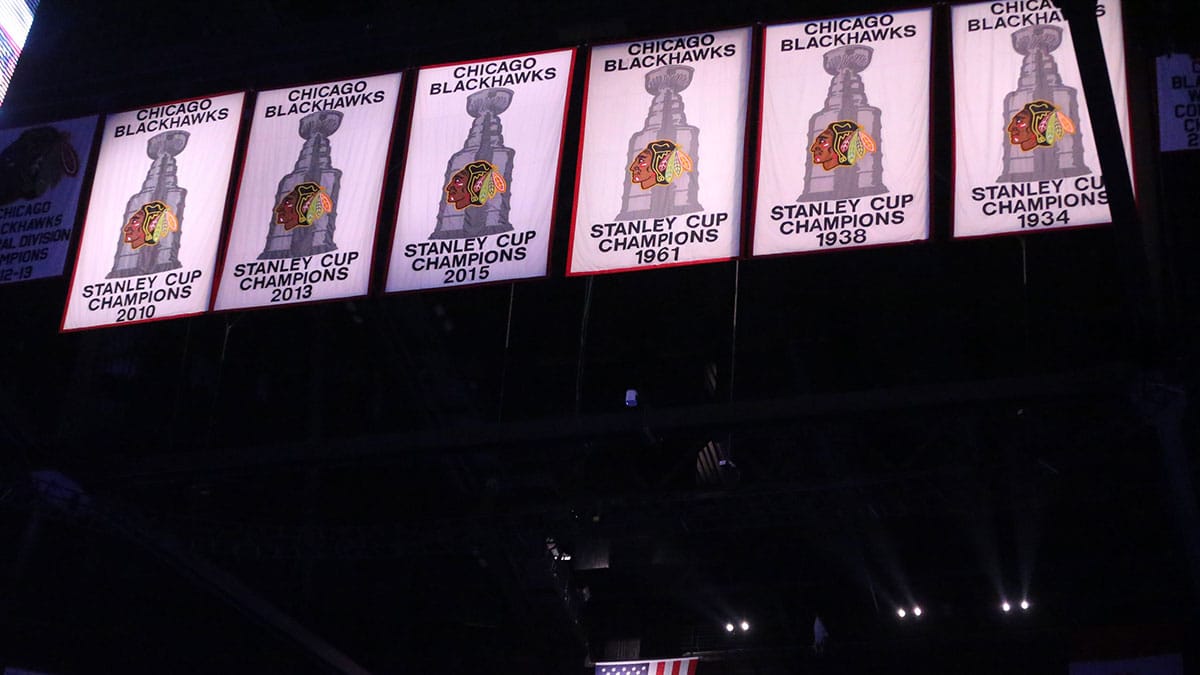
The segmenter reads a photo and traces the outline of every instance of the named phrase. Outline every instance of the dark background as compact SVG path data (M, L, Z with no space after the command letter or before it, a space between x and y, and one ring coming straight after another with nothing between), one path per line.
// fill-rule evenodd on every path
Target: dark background
M588 673L587 662L701 654L701 673L1064 673L1070 660L1182 652L1194 669L1200 574L1195 412L1197 310L1196 153L1156 153L1153 57L1169 50L1197 52L1194 2L1125 2L1139 211L1109 227L965 241L949 239L950 124L935 125L932 240L918 244L583 278L563 278L570 202L561 196L548 280L217 315L61 335L58 331L68 277L0 287L0 448L0 664L58 673L425 672ZM884 2L550 3L403 4L262 0L191 3L44 0L2 111L6 127L111 111L222 91L261 89L508 53L895 8ZM934 119L950 120L948 9L937 5ZM576 82L561 186L573 184L581 86ZM711 440L733 464L717 475L697 473L698 452ZM391 223L401 152L390 161L383 223ZM825 655L811 650L816 615L832 634ZM1033 609L1004 616L998 604L1025 597ZM924 616L898 621L895 608L917 604ZM744 618L753 628L727 636L723 623ZM640 406L624 407L627 388L639 390Z

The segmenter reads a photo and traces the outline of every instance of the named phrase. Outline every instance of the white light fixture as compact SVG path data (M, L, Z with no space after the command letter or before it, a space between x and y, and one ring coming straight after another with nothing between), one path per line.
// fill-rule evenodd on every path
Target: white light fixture
M914 606L912 612L914 616L919 617L923 614L923 609L919 606Z
M1020 603L1020 607L1023 611L1027 611L1030 607L1030 603L1026 600L1023 599Z
M1011 605L1007 601L1003 601L1001 605L1001 608L1003 612L1007 613L1011 611Z
M726 623L725 626L725 630L730 633L731 633L735 630L735 626L731 623Z
M750 629L750 625L748 621L744 620L743 619L740 623L740 627L743 632L745 632L749 630Z
M897 615L900 619L904 619L907 615L907 611L906 610L902 608L898 608L897 611Z

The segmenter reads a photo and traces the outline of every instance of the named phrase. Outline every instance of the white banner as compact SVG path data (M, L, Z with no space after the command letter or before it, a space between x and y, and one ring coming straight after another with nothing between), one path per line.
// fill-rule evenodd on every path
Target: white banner
M931 9L818 20L765 28L762 120L752 254L763 255L877 245L926 239L928 235L931 32Z
M107 117L62 328L68 330L191 315L207 310L245 94L241 92L151 106Z
M80 194L91 153L98 117L93 116L29 127L0 130L0 283L57 276L62 273L75 222Z
M595 47L590 55L568 268L569 275L620 271L725 260L739 255L751 31L747 28Z
M396 73L317 84L310 84L263 92L258 95L229 237L214 305L216 310L257 307L361 296L368 293L387 155L395 121L401 75Z
M990 2L952 7L955 131L954 237L965 237L1055 229L1111 222L1108 200L1068 23L1052 0L1029 0L1021 2ZM1129 125L1120 1L1099 0L1097 15L1126 156L1130 158Z
M474 284L546 276L567 102L575 51L569 49L424 68L420 70L386 285L387 292Z

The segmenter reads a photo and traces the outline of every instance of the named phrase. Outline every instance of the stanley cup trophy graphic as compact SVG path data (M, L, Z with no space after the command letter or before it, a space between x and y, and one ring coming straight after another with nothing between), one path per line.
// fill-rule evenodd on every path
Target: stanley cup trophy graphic
M499 115L509 108L515 92L505 88L488 88L469 95L466 101L467 112L473 120L462 149L452 155L447 164L435 227L428 239L454 239L510 232L514 228L509 221L510 195L507 187L511 182L515 150L504 145L503 130Z
M300 119L298 133L304 141L293 170L279 181L273 210L264 248L258 260L301 257L337 250L334 240L336 217L334 210L340 187L341 170L332 167L330 138L340 127L343 115L340 111L328 110L311 113Z
M188 131L174 130L151 137L147 143L147 154L152 162L140 191L129 198L124 214L124 221L111 270L106 277L111 279L149 274L180 268L178 256L187 190L177 186L177 166L175 157L185 149L189 138Z
M805 162L804 189L797 201L816 201L853 198L884 193L888 191L882 180L881 111L868 103L860 73L871 64L873 48L863 45L850 45L829 50L823 56L823 68L832 78L828 89L824 107L810 118L807 137L809 161Z
M622 206L615 220L629 220L685 214L704 210L698 200L699 159L698 152L698 128L687 124L681 92L691 83L694 72L692 67L674 65L658 67L645 75L645 89L653 98L642 130L631 136L626 158L632 163L626 165Z
M1012 34L1012 44L1015 51L1023 56L1017 88L1006 96L1004 102L1004 121L1008 138L1004 148L1003 172L996 182L1015 182L1045 180L1091 174L1083 159L1083 149L1075 133L1074 121L1079 119L1077 90L1063 84L1056 61L1051 53L1062 44L1062 28L1043 24L1019 29Z

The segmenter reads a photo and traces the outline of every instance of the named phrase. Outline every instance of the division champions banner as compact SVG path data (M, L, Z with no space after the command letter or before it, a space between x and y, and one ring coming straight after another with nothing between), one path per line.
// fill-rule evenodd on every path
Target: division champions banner
M395 122L401 75L397 73L272 90L258 95L230 233L214 303L216 310L269 306L367 295L389 144Z
M990 2L952 7L955 133L954 237L967 237L1073 227L1111 222L1106 190L1068 23L1062 11L1050 0L1022 0L1018 2ZM1119 0L1099 0L1096 11L1126 156L1130 158L1129 125L1121 12Z
M405 291L546 276L567 102L575 51L570 49L430 67L420 69L385 291Z
M1165 152L1184 150L1200 150L1200 59L1187 54L1168 54L1157 56L1156 60L1160 151Z
M752 254L763 255L877 245L925 239L928 235L931 32L931 9L828 19L765 28L762 128Z
M63 331L191 315L207 310L245 93L241 92L151 106L107 117L76 264L63 321Z
M569 276L725 260L739 255L751 31L747 28L595 47L591 49L568 266Z
M4 283L56 276L62 273L76 217L79 198L93 143L98 117L94 116L28 127L0 130L0 283Z

